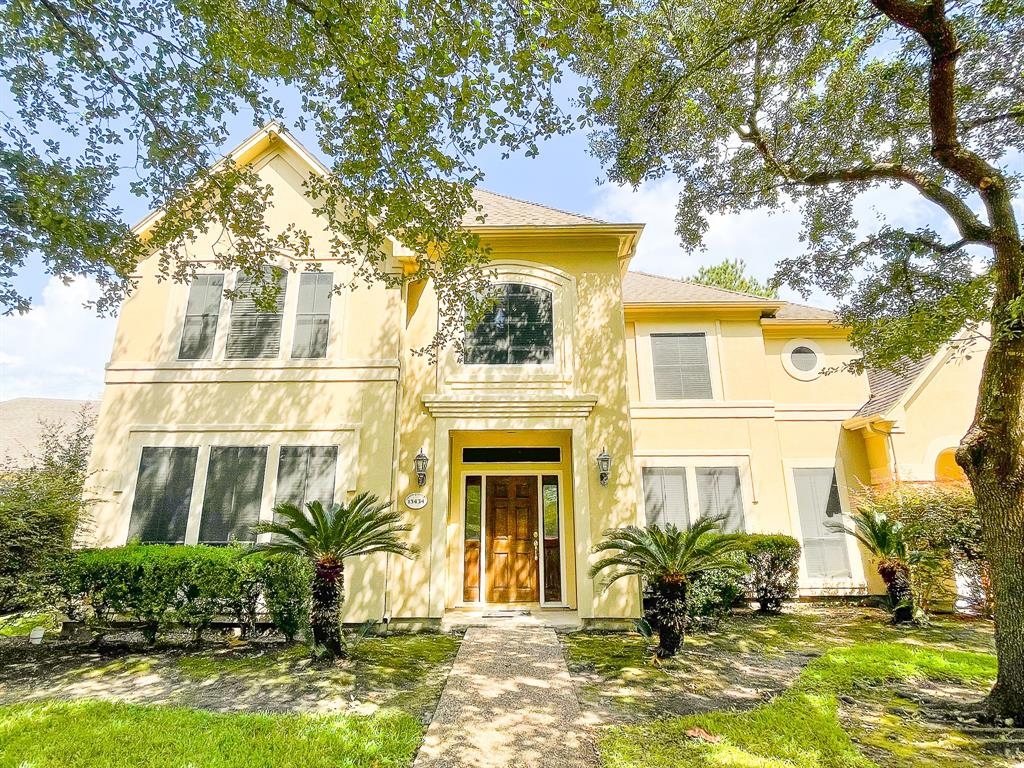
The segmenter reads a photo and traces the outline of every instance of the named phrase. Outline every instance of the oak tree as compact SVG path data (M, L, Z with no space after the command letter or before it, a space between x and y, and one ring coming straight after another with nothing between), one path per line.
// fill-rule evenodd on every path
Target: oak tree
M837 298L840 321L852 327L851 340L864 355L856 366L891 366L932 353L957 336L991 332L975 418L956 456L972 483L981 515L996 604L997 682L988 699L993 714L1024 719L1024 253L1014 203L1021 177L1009 167L1007 156L1024 148L1024 2L1013 0L712 0L666 4L658 0L567 1L556 40L587 83L580 95L596 126L593 147L614 182L633 184L672 173L683 183L676 220L684 248L698 248L712 214L796 205L802 212L805 252L782 259L777 278L802 291L815 287ZM939 225L906 229L891 210L881 212L884 221L863 237L853 207L859 195L876 187L903 187L933 206Z

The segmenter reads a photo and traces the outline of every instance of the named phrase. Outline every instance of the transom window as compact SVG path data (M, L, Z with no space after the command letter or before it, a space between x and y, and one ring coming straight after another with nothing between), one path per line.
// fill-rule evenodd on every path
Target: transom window
M498 296L495 303L475 327L467 330L465 340L465 363L470 364L549 364L553 362L553 336L552 293L548 290L525 284L509 283L497 286Z

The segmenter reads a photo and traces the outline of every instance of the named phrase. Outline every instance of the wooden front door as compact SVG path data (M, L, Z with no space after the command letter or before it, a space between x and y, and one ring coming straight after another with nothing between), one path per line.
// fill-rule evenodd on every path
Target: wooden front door
M486 500L486 601L502 603L539 601L538 585L539 557L537 477L499 477L487 477Z

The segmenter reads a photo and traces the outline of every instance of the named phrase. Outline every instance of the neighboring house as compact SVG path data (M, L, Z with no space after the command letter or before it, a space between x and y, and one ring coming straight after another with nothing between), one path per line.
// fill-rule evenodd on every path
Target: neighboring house
M346 619L422 623L467 606L520 604L573 610L584 623L620 622L641 610L637 585L624 580L605 590L588 575L592 549L606 528L649 521L685 524L701 515L721 515L731 530L792 533L804 542L803 593L865 591L865 569L858 549L824 522L850 510L849 493L871 478L864 428L845 428L870 398L868 377L819 372L856 356L830 312L627 271L643 225L609 223L479 191L486 222L467 221L489 247L502 292L498 307L467 337L465 360L444 351L436 364L410 351L428 344L438 324L437 299L429 283L367 287L332 295L330 285L348 282L352 269L326 260L322 272L282 272L279 311L259 314L250 301L222 296L246 278L205 264L190 286L157 280L153 260L139 264L139 287L122 307L92 458L98 544L115 545L130 540L212 544L251 539L250 524L269 517L276 501L341 500L358 488L392 500L408 514L420 558L368 557L353 563L347 578ZM271 125L234 150L235 162L251 163L274 192L271 229L293 223L327 244L302 181L323 169L286 131ZM414 254L392 242L388 267L400 275ZM969 391L943 407L968 413ZM421 483L416 471L417 457L429 460ZM216 248L212 239L196 243L197 254ZM611 470L603 478L599 460L606 456Z
M0 461L9 460L20 466L28 464L38 450L44 426L50 424L74 426L82 414L95 414L99 406L99 401L49 398L17 398L0 402Z

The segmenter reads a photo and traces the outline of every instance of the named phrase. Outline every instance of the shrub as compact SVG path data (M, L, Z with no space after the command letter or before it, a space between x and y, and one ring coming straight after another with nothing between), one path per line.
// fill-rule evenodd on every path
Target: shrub
M84 410L69 428L55 423L43 423L38 450L22 464L7 458L0 463L0 613L27 608L45 608L53 600L57 587L52 578L70 549L76 530L83 527L87 520L82 494L92 439L94 417Z
M126 621L137 626L149 642L155 642L160 635L175 626L186 627L197 642L218 616L231 616L249 633L254 629L260 613L261 600L275 608L269 612L272 623L283 622L279 628L286 637L294 638L299 626L294 615L296 605L301 606L309 589L309 580L296 565L265 556L242 557L243 549L234 547L153 545L132 544L123 547L80 551L65 563L61 580L69 615L82 617L100 633L107 631L114 621Z
M799 542L790 536L778 534L748 534L743 536L744 548L749 569L744 580L745 589L758 604L758 610L762 613L778 613L784 601L796 597L798 593L799 567L801 550Z
M716 569L699 574L692 580L689 592L688 612L688 621L692 628L710 629L718 625L741 599L744 594L744 554L740 552L731 553L730 559L734 559L741 570Z
M266 608L275 627L291 642L308 623L309 613L310 587L312 579L312 569L308 562L299 557L290 555L276 555L265 558L267 572L265 582L265 594Z

